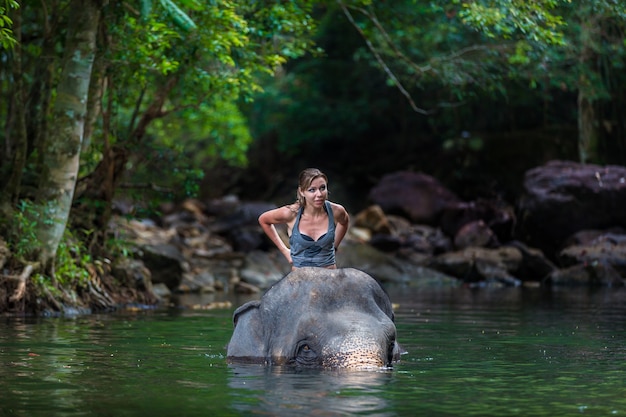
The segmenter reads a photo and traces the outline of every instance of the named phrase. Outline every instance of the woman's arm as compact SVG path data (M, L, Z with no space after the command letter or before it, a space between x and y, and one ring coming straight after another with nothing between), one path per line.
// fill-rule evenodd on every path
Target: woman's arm
M335 249L337 249L348 231L350 218L348 214L344 207L336 203L332 203L333 214L336 221L335 236Z
M275 227L276 224L289 224L294 219L296 214L288 206L284 206L279 208L267 211L260 215L258 220L260 225L264 232L289 262L291 265L292 261L289 248L284 243Z

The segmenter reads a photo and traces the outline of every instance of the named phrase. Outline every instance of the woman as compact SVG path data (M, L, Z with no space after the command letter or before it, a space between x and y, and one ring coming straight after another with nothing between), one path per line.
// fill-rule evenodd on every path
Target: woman
M265 233L290 263L293 269L306 266L314 266L336 269L335 254L349 227L349 215L343 206L327 200L328 194L327 176L318 169L309 168L300 172L297 199L295 203L264 212L259 218L259 222ZM275 224L287 224L290 248L286 247L275 228Z

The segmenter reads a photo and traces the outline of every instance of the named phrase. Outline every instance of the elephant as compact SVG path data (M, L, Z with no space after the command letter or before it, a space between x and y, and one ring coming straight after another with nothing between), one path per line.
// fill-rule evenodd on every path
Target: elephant
M234 330L227 347L227 362L232 363L255 363L269 365L284 365L302 368L349 368L356 369L379 368L390 368L404 352L396 340L396 329L391 301L379 282L366 273L354 268L330 269L315 267L296 268L269 288L259 300L250 301L237 308L233 315Z

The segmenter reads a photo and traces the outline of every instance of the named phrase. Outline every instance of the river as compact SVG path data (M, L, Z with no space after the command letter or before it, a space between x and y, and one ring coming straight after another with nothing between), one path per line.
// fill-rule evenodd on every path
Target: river
M55 318L3 318L0 324L0 416L46 417L133 416L347 416L593 416L626 415L626 290L613 288L548 290L521 288L487 289L387 287L395 306L399 340L408 353L390 370L354 371L324 370L299 371L276 367L227 365L224 350L232 331L231 312L246 299L211 294L195 299L181 299L182 304L199 304L228 299L233 303L231 308L198 310L175 307L152 310L126 310L111 314Z

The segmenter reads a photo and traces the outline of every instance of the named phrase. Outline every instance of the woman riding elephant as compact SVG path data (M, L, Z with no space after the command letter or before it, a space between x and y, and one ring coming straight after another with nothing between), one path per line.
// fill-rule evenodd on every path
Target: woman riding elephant
M346 233L349 225L349 215L342 205L328 201L328 180L326 175L316 168L309 168L302 171L299 176L299 185L297 191L297 199L295 203L264 212L259 218L259 222L265 233L290 263L293 270L300 267L311 266L323 267L332 269L336 269L335 253ZM287 224L290 248L285 245L274 226L278 224Z

